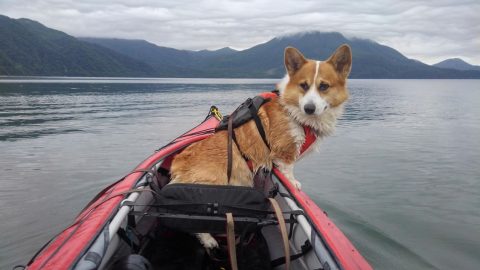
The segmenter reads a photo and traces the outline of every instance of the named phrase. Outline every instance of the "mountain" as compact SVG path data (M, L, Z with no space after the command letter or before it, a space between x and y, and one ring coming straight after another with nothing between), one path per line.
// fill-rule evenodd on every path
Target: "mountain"
M433 67L416 60L407 58L395 49L382 45L370 40L354 38L349 39L338 33L308 32L274 38L267 42L242 51L223 49L211 52L205 51L194 51L180 50L163 47L141 40L83 38L82 40L106 47L146 63L157 69L161 76L186 77L228 77L251 78L276 78L281 77L286 73L283 64L283 52L285 47L294 46L301 50L307 57L315 59L326 59L340 44L347 43L352 47L353 55L353 64L351 78L480 78L480 72L474 71L463 71Z
M239 51L233 49L229 47L225 47L217 50L201 50L196 52L192 52L198 56L210 57L211 56L225 56L233 54Z
M454 66L443 68L427 65L419 61L406 57L394 49L366 39L348 38L339 33L308 32L274 38L268 41L245 50L237 51L227 47L217 50L203 50L199 51L183 50L159 46L144 40L135 40L104 38L76 38L62 32L48 28L37 22L27 19L13 19L0 15L0 75L88 76L172 77L212 77L235 78L278 78L284 76L283 53L286 46L298 47L308 58L325 60L340 45L346 43L351 46L353 53L353 64L351 78L480 78L480 70L460 70Z
M143 40L112 39L106 38L78 38L79 40L107 48L114 51L145 63L154 69L159 77L210 77L207 72L205 72L191 68L190 64L197 61L194 57L194 51L182 50L159 46Z
M199 51L181 50L159 46L144 40L113 39L109 38L98 38L80 37L77 39L107 48L135 59L143 62L154 68L160 77L225 77L216 71L212 72L209 67L211 63L215 63L219 59L238 53L239 52L228 47L217 50L203 50Z
M13 19L0 15L0 75L37 75L60 76L152 76L156 74L155 70L146 64L122 54L117 53L104 47L84 42L57 30L48 28L38 22L27 19Z
M466 62L459 58L450 58L452 59L447 59L438 63L434 64L433 66L441 68L446 68L458 70L475 70L480 71L480 66L478 66L472 65Z

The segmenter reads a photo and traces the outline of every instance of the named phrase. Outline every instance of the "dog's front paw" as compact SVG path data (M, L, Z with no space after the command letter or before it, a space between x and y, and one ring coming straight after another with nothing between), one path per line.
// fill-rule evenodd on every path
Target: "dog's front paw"
M301 190L302 186L300 182L295 179L292 181L292 183L294 186L295 187L299 190Z
M218 243L212 235L208 233L197 233L196 235L201 244L208 250L214 249L219 247L219 245Z

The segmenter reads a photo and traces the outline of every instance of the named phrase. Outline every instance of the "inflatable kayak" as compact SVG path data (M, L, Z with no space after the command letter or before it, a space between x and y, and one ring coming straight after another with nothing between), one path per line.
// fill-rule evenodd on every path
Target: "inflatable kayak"
M240 269L372 269L369 264L327 215L302 191L297 190L281 172L275 168L271 172L261 171L255 177L255 187L208 186L169 184L169 170L173 157L189 145L213 134L220 121L219 115L214 108L202 123L161 148L142 162L129 174L104 189L85 207L71 224L41 248L24 268L29 270L42 269ZM206 250L195 237L195 233L210 233L218 242L218 248Z

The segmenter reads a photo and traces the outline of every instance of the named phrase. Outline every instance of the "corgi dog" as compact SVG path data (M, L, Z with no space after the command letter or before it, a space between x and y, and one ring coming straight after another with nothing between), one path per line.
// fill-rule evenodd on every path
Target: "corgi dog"
M271 169L275 165L299 190L302 186L295 178L293 172L294 163L300 156L300 150L305 140L304 126L308 126L314 133L316 137L315 145L325 137L333 133L337 119L341 116L344 104L349 96L346 83L351 69L352 61L351 48L347 45L341 45L326 61L320 61L307 59L296 49L292 47L286 47L284 55L284 63L287 73L281 82L277 85L280 92L279 97L271 100L260 107L258 114L264 129L269 147L265 144L260 135L255 122L252 120L234 129L237 144L232 145L232 169L229 183L227 175L227 151L228 135L227 131L218 131L213 135L191 145L175 156L171 166L171 183L190 183L220 185L253 186L253 178L257 170L261 168ZM206 248L213 248L217 246L215 239L208 234L197 234L198 238ZM249 160L253 166L253 172L249 167L245 158Z

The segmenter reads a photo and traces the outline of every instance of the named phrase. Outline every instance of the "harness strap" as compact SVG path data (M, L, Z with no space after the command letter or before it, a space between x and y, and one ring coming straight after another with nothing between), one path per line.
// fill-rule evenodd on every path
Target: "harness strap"
M227 221L226 226L227 226L226 230L227 234L227 242L230 261L231 267L232 270L238 270L237 260L236 253L236 244L234 226L234 222L232 213L226 213L226 217Z
M263 141L269 150L270 150L270 146L267 140L265 131L263 127L262 123L257 113L257 111L253 105L253 103L252 102L249 106L250 113L255 123L261 137Z
M298 253L290 256L290 260L292 261L297 259L303 256L313 249L313 248L309 241L307 239L306 242L301 247L301 252ZM275 268L285 263L286 258L285 257L281 257L271 261L271 267L274 268Z
M227 183L231 183L230 182L232 171L233 154L232 147L232 140L234 135L232 134L234 133L233 128L233 115L230 115L228 121L228 131L227 154Z
M273 208L278 221L278 223L282 237L283 241L285 258L285 270L289 270L291 257L290 256L289 241L287 232L286 225L281 209L276 200L272 198L268 198Z

